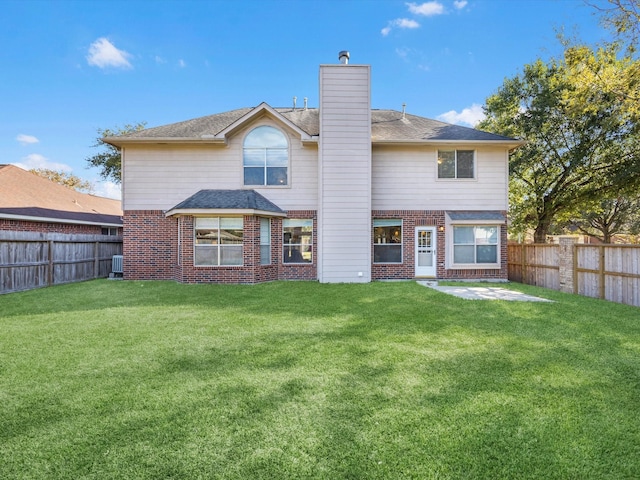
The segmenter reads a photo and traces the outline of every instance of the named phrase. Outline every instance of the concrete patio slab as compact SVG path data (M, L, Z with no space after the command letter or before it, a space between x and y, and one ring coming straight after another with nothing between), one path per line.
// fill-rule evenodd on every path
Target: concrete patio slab
M419 281L416 283L441 292L470 300L496 300L517 301L540 302L552 302L551 300L524 294L520 292L514 291L499 287L476 287L454 286L439 286L436 281Z

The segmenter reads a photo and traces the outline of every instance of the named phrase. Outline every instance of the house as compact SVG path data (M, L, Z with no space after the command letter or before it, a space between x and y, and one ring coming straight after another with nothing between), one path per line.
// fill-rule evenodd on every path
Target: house
M122 235L122 210L120 201L82 193L69 188L12 165L0 165L0 231L76 234L109 235Z
M508 153L523 142L513 139L392 110L371 109L371 66L348 64L348 52L341 52L340 63L319 66L319 108L275 108L266 103L105 139L122 150L124 229L124 277L130 279L170 279L188 283L208 282L251 283L282 279L328 282L369 282L373 280L428 278L451 279L506 279Z

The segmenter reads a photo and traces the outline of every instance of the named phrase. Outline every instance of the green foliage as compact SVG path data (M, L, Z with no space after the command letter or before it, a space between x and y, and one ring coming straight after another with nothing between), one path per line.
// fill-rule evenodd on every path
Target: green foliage
M616 35L619 40L626 43L628 53L633 54L637 50L638 42L640 39L640 0L607 0L608 6L601 2L587 1L588 3L600 12L602 24Z
M244 479L303 478L313 479L496 478L507 479L634 478L640 470L640 418L637 414L640 391L640 314L638 308L511 283L509 288L552 299L554 303L466 301L408 282L332 285L309 282L278 282L249 286L209 285L100 280L0 296L0 478L113 479L204 478Z
M37 175L59 184L84 193L93 193L94 187L92 183L77 176L67 172L41 168L28 170Z
M512 233L534 229L534 241L544 243L554 223L595 199L614 197L621 192L640 186L640 161L638 89L640 82L640 63L629 58L620 58L618 45L610 45L596 51L584 46L567 47L563 60L553 59L546 63L541 60L525 66L522 74L506 80L496 93L487 99L485 107L486 119L477 127L494 132L524 139L528 144L515 150L510 159L510 214Z
M569 223L577 228L583 233L598 238L604 243L610 243L615 235L623 234L637 236L640 232L640 196L621 196L613 198L606 198L587 206L588 208L579 212Z
M97 129L99 137L97 137L96 142L93 146L104 150L99 153L85 159L89 167L94 167L100 169L99 175L104 179L109 179L117 183L121 183L121 157L120 150L114 146L104 142L103 138L116 136L125 135L143 130L147 122L141 122L134 125L127 124L123 128L107 129Z

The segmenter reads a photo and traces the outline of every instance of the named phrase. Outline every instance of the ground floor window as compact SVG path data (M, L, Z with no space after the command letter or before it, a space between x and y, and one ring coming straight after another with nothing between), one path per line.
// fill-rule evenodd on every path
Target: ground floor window
M465 226L453 226L453 264L498 264L498 250L500 230L499 226Z
M270 219L266 218L260 218L260 261L261 265L267 265L271 264L271 230Z
M313 263L313 220L309 219L283 219L283 263Z
M214 218L195 217L195 226L194 265L199 266L235 266L243 264L243 217L225 218L212 217Z
M396 219L373 219L374 243L374 263L402 263L402 220Z

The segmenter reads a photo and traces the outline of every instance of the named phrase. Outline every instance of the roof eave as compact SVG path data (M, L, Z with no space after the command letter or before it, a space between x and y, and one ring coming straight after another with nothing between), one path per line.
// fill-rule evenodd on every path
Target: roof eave
M390 139L382 139L380 140L372 139L372 145L393 145L391 146L406 145L416 146L425 145L479 145L502 146L513 149L526 144L526 141L520 140L466 140L444 139L420 139L416 140Z
M5 219L36 222L43 223L43 222L50 223L74 224L79 225L87 225L111 227L123 227L123 223L95 222L86 221L69 219L46 217L31 216L25 215L8 214L0 212L0 218Z
M204 135L199 137L140 137L134 138L112 137L106 137L102 139L102 141L116 147L119 147L136 144L142 145L157 144L215 144L226 145L226 140L227 139L215 136Z
M256 209L230 209L208 208L204 209L195 208L191 209L171 209L165 213L165 217L184 216L184 215L197 216L208 216L212 215L221 216L236 216L240 215L245 216L280 217L285 217L288 215L284 212L279 212Z

